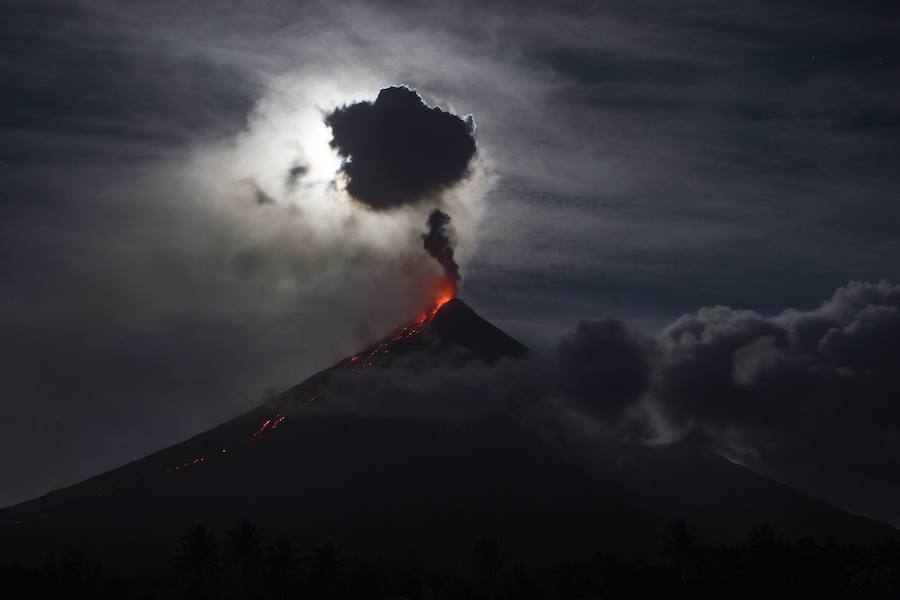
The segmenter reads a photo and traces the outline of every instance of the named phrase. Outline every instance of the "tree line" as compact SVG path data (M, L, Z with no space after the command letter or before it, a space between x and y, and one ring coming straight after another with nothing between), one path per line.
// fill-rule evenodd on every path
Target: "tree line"
M201 523L186 529L177 544L170 565L158 566L160 577L137 579L104 572L102 566L71 545L56 556L49 556L40 568L13 564L0 566L0 588L14 597L117 599L256 599L363 600L574 600L636 598L709 599L716 598L757 599L761 596L876 599L900 597L900 545L894 539L867 546L842 544L833 538L806 537L789 540L766 523L754 527L742 543L727 545L705 543L683 520L669 523L659 537L659 555L653 559L627 559L607 551L578 560L563 560L541 567L526 567L513 561L496 539L477 540L467 557L461 557L464 567L457 574L429 568L413 554L389 560L348 556L329 543L303 552L292 539L281 537L268 541L263 529L244 519L220 535Z

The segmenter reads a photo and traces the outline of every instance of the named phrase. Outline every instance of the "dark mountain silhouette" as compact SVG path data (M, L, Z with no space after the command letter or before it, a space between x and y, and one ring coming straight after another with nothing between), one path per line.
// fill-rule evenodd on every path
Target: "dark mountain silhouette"
M427 359L430 364L497 364L526 358L530 354L524 346L477 315L456 298L398 330L360 354L340 362L251 411L184 442L78 484L0 511L1 559L39 560L49 550L73 541L110 564L168 564L176 541L187 527L201 523L220 533L245 517L310 546L329 541L348 551L376 554L414 550L427 560L454 561L479 538L495 538L524 561L588 555L604 547L632 553L653 552L666 521L685 518L710 540L733 541L744 537L753 525L766 520L789 535L834 535L851 542L868 542L895 535L894 528L853 515L690 445L662 448L560 443L558 436L544 434L513 410L490 411L473 418L452 420L394 417L323 410L337 399L338 382L358 378L364 387L397 364ZM401 372L403 377L416 377L415 369Z

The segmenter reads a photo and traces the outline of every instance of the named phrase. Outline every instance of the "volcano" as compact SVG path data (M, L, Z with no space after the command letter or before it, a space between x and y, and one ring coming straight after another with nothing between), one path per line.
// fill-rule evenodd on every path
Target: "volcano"
M184 528L200 522L220 531L240 519L252 519L267 530L292 537L303 546L329 542L348 552L378 554L414 551L435 562L459 560L478 538L493 537L517 559L531 561L588 555L601 549L647 554L658 546L658 534L668 520L684 518L711 542L741 539L751 527L765 520L788 535L833 535L849 542L874 541L897 533L887 525L851 514L699 448L684 445L656 448L572 440L514 400L530 387L527 381L510 381L525 372L539 378L540 357L478 315L462 301L454 298L397 330L369 348L332 366L242 415L176 445L83 482L0 511L1 559L37 560L62 543L73 542L109 564L167 564ZM497 378L506 383L502 395L490 387Z

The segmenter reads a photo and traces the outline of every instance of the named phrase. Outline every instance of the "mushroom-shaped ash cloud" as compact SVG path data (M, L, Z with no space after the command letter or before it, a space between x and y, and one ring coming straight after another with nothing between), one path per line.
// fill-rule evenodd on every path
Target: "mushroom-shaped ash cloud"
M341 169L347 178L346 189L351 196L364 205L377 210L391 209L415 203L464 180L470 172L470 163L475 155L474 121L471 116L463 118L436 107L429 107L415 90L405 87L389 87L381 90L374 102L361 102L339 107L326 117L326 124L331 127L333 135L331 143L343 160Z

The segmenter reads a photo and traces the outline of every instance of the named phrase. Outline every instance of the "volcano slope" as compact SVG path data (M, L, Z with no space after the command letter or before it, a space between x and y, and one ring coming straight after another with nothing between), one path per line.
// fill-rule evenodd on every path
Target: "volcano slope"
M463 559L475 540L496 537L511 556L526 563L589 555L604 548L632 554L652 554L658 546L658 534L668 520L684 518L708 540L725 542L743 538L751 527L765 520L788 535L834 535L847 542L869 542L896 535L894 528L856 516L706 452L689 446L646 448L574 439L541 403L541 360L455 298L356 356L348 358L248 412L184 442L78 484L0 511L1 560L37 561L63 543L73 543L110 565L167 567L184 527L201 522L220 532L240 519L252 519L272 534L290 536L305 548L328 541L350 554L381 555L414 551L425 560L445 563Z

